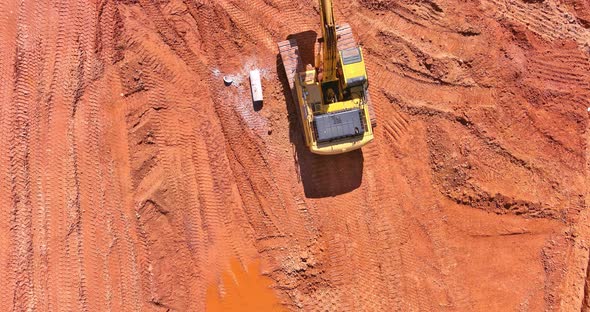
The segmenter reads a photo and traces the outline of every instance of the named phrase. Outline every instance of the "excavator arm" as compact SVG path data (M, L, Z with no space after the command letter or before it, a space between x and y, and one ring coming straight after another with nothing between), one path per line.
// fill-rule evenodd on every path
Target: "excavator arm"
M337 80L337 66L338 62L337 35L336 25L334 17L332 0L320 0L320 11L323 40L323 46L322 51L323 55L322 82L331 82Z

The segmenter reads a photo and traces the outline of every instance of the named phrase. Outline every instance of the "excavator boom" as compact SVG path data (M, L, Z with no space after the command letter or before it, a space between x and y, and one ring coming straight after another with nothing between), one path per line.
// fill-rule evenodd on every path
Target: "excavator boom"
M337 38L337 34L335 21L333 13L333 9L332 0L320 0L320 12L322 29L323 43L322 47L323 57L323 64L322 81L330 82L338 79L336 74L338 61Z

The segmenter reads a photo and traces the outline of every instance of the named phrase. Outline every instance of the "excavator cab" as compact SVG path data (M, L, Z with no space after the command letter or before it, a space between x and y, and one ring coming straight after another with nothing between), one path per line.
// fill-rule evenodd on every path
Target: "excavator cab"
M340 51L340 62L341 72L343 76L341 80L343 83L343 88L353 94L364 94L368 87L368 82L366 70L361 48L359 47L355 47Z
M324 103L330 104L338 102L338 94L340 94L340 84L338 80L322 84L322 91Z

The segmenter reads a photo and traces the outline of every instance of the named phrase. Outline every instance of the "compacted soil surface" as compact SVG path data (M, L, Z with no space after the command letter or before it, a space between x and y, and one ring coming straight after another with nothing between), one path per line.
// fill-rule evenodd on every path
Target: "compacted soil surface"
M588 201L590 74L590 2L586 0L366 0L334 1L336 20L349 23L364 52L368 70L371 98L378 124L374 142L357 151L335 156L315 156L306 150L277 43L288 38L298 38L304 63L313 63L315 40L321 36L317 0L178 0L26 1L0 0L0 302L4 311L201 311L208 310L391 311L585 311L590 309ZM264 105L252 105L248 71L261 70ZM223 77L234 79L232 85L224 86Z

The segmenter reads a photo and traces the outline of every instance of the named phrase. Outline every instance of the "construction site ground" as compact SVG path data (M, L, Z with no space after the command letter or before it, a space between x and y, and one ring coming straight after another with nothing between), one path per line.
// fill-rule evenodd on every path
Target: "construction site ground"
M315 156L306 150L276 42L296 37L305 63L313 63L315 40L321 36L317 0L183 0L0 1L0 287L1 310L10 311L192 311L242 309L250 299L265 308L303 311L588 311L590 307L588 201L590 74L590 2L586 0L368 0L334 1L336 21L349 23L364 52L377 127L374 141L361 150L335 156ZM252 106L248 71L260 69L265 103ZM224 86L223 76L234 80L232 86Z

